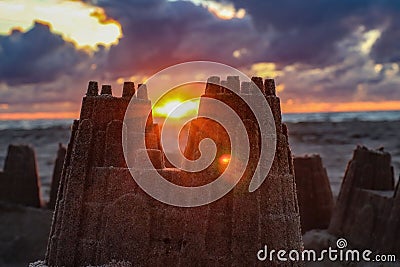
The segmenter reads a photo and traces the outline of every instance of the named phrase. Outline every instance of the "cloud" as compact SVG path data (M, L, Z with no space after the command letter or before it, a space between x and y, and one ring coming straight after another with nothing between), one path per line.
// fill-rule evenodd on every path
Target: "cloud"
M242 19L234 18L230 20L223 20L210 13L207 8L187 1L176 1L172 2L159 0L141 1L100 1L96 3L105 10L108 16L120 22L124 34L119 44L110 48L107 70L123 76L141 73L151 74L167 66L190 60L212 60L233 65L248 64L254 60L261 49L260 38L250 19L246 18ZM250 52L240 58L234 57L233 52L245 48Z
M306 102L339 102L400 100L400 77L399 73L400 53L400 46L398 40L400 36L400 23L398 19L400 12L400 5L394 1L347 1L341 2L331 0L317 1L299 1L293 0L271 1L245 1L231 0L237 9L244 8L253 21L256 28L267 40L268 45L258 60L274 63L280 74L278 80L286 89L279 94L285 101L289 99L299 104Z
M322 67L305 67L300 64L291 65L284 68L279 79L280 82L285 84L285 90L280 94L282 98L286 100L290 99L298 104L310 102L318 102L320 101L328 103L362 101L371 101L400 100L400 93L399 88L400 82L399 65L395 63L391 63L377 64L361 47L367 35L364 31L357 31L342 42L342 50L346 51L346 55L342 62Z
M64 75L69 75L73 74L79 64L87 60L88 56L83 50L76 50L73 44L65 41L62 37L51 32L48 25L40 22L35 22L34 27L26 32L15 30L8 36L3 36L0 40L0 81L10 85L30 84L34 84L53 81Z
M13 1L0 1L0 34L8 34L11 29L17 27L25 31L32 27L32 23L36 20L44 21L51 24L52 32L59 34L66 40L73 42L78 47L94 50L98 44L109 46L117 43L120 36L120 28L118 23L106 17L102 9L89 4L77 1L31 0L15 0Z
M279 1L258 1L252 0L248 1L230 0L238 8L244 8L248 14L252 17L257 28L266 35L269 41L269 45L261 60L276 62L285 65L299 63L322 67L341 62L346 55L337 47L338 43L352 35L362 25L366 31L382 27L389 24L373 48L375 57L381 61L398 61L400 48L397 41L400 36L398 17L400 13L400 5L395 1L380 1L366 0L336 1L332 0L312 1L285 0Z
M389 25L383 32L381 36L374 45L372 49L372 55L374 59L377 63L396 62L400 62L400 22L398 18L400 13L399 11L396 18L392 17L390 21Z

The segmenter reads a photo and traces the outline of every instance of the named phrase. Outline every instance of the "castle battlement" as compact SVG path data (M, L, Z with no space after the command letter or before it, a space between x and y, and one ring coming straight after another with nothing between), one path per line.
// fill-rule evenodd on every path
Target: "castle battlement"
M220 94L224 94L231 95L234 93L241 95L247 95L251 94L252 90L251 86L256 85L263 94L265 96L276 96L275 81L269 78L264 80L260 77L252 77L250 82L244 81L240 82L239 76L227 76L227 80L222 80L217 76L211 76L207 81L205 93L206 96L215 96Z
M133 97L144 100L148 100L147 86L144 84L139 84L137 90L138 88L138 92L137 96L135 95L136 91L135 85L134 82L129 81L125 81L123 85L122 98L130 99ZM99 91L98 82L94 81L90 81L88 85L86 96L89 97L99 96ZM112 89L111 85L102 84L100 95L108 95L112 96Z

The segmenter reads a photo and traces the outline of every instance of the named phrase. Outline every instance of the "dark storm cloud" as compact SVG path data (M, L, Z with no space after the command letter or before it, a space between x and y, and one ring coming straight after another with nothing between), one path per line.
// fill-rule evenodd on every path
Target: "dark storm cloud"
M261 51L260 38L250 19L244 19L222 20L216 17L205 8L186 1L171 2L159 0L141 1L96 1L97 5L103 7L108 15L122 24L123 36L119 44L110 49L108 60L108 71L117 73L121 75L143 72L152 73L170 65L190 60L211 60L234 65L247 64L254 60L254 52ZM233 51L246 47L250 52L245 59L238 59L233 57Z
M388 64L382 65L382 70L377 70L375 62L361 53L355 52L349 53L345 61L339 64L329 66L325 68L305 69L286 71L278 80L285 84L285 91L280 94L283 99L293 99L305 102L333 102L371 101L400 100L400 76L393 74L396 68Z
M201 6L197 6L190 2L184 1L169 2L164 0L145 0L117 1L101 0L94 3L106 9L107 14L121 23L124 35L119 45L111 48L108 61L108 70L119 74L155 71L169 65L189 60L213 60L239 67L257 62L274 62L279 67L294 64L301 64L314 69L342 63L349 55L349 47L354 44L349 43L344 48L340 43L353 37L353 33L363 26L363 32L378 28L384 31L371 51L371 58L379 63L399 61L400 49L398 40L400 36L399 24L400 4L396 1L353 0L347 1L321 0L302 1L294 0L268 1L251 0L245 1L234 0L221 2L234 4L236 8L244 8L248 15L245 19L221 20L217 18ZM246 49L247 54L239 59L232 57L233 50ZM353 42L361 42L358 37Z
M262 60L274 61L284 65L298 63L308 64L312 66L324 66L342 61L346 54L337 49L337 43L349 36L361 25L367 30L381 27L386 24L390 25L384 32L374 48L374 54L379 61L398 60L399 54L400 23L398 19L400 12L400 2L396 1L354 0L346 1L324 0L315 0L305 1L291 0L269 1L247 0L249 1L231 0L237 8L245 8L252 17L257 28L268 36L270 44Z
M63 74L67 75L72 73L76 65L87 58L86 53L76 50L73 44L63 40L62 37L51 32L48 26L39 22L35 22L34 26L28 32L22 32L15 30L9 35L0 37L0 82L4 82L10 85L17 85L29 83L33 84L53 81Z
M372 55L375 60L379 63L392 62L400 62L400 22L399 15L400 17L400 12L398 12L396 18L393 17L390 21L390 25L382 34L375 44L372 50Z

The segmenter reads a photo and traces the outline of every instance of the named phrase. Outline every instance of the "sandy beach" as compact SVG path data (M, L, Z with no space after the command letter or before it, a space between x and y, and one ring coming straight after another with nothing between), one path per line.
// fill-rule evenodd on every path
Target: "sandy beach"
M400 127L400 121L359 121L355 120L336 122L329 121L323 122L319 121L297 122L286 122L289 132L289 141L293 156L298 156L317 153L321 156L329 178L334 198L338 195L346 167L352 156L353 151L357 145L364 145L373 149L382 147L391 154L394 171L396 180L400 172L400 141L397 137ZM50 228L52 212L44 209L22 208L2 203L2 215L9 221L19 222L14 230L9 227L7 222L0 225L5 230L0 238L7 242L0 242L4 255L0 256L0 266L2 261L11 266L17 266L43 258L46 247L47 234ZM9 144L27 144L33 147L36 153L37 166L41 182L41 194L44 202L48 202L54 164L59 142L67 146L70 136L70 126L68 120L64 123L59 123L55 126L50 126L55 122L49 123L50 127L17 127L0 130L0 168L3 168L4 162ZM39 240L35 245L36 250L26 255L9 254L8 251L15 249L19 251L26 246L31 246L35 240ZM320 247L319 239L312 233L305 239L308 245L316 243ZM27 225L42 229L32 236ZM22 233L21 238L15 239L9 232L16 233ZM322 232L322 243L326 242L326 233ZM10 255L14 256L11 260Z

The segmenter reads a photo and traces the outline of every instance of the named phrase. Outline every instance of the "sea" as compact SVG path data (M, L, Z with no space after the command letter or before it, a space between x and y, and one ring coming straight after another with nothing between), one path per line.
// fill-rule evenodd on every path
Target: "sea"
M315 113L288 113L282 115L282 121L292 123L313 122L332 122L365 121L400 121L400 111L371 111L369 112L337 112ZM34 129L61 128L68 128L71 126L73 119L61 119L51 120L48 119L44 120L0 120L0 130L13 129L30 130Z
M366 121L400 121L400 111L369 111L367 112L337 112L315 113L301 113L283 114L281 119L285 122L297 123L302 122L333 122Z

